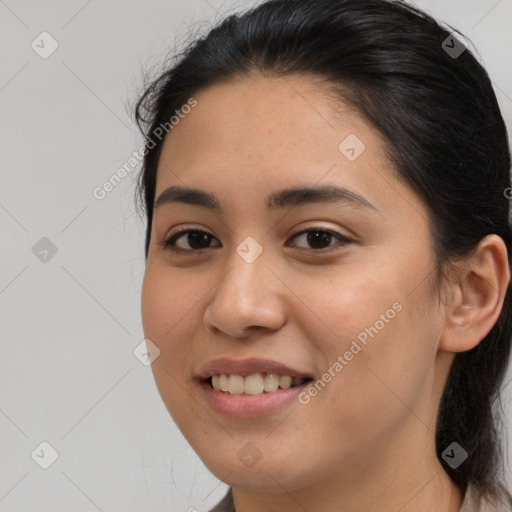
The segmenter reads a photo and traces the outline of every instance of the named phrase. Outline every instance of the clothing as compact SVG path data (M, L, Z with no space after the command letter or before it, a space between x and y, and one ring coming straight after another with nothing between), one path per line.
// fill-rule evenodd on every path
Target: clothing
M232 495L232 488L230 487L227 493L221 501L212 509L208 512L236 512L234 507Z
M480 498L478 494L470 484L466 491L462 505L459 512L512 512L512 504L494 507ZM220 502L212 509L208 512L236 512L234 507L232 493L232 488L229 488L228 492Z

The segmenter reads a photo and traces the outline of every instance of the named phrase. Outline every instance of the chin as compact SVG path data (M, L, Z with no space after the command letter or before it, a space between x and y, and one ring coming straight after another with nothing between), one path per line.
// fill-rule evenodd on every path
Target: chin
M247 458L247 464L243 464L244 454L239 455L242 461L238 458L236 450L230 448L226 450L218 446L214 452L211 444L204 450L196 450L196 452L210 472L229 486L259 492L272 494L283 493L283 488L290 492L310 485L318 472L314 471L313 467L310 463L306 469L299 466L307 459L299 456L296 461L291 456L280 455L279 459L262 456L259 460ZM233 455L227 456L230 451Z

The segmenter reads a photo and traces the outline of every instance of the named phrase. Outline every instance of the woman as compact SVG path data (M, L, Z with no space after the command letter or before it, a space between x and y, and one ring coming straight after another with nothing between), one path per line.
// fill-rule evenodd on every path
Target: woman
M142 317L145 335L161 352L151 365L159 392L174 421L212 473L231 487L215 511L444 511L512 511L512 497L506 488L499 433L499 392L509 359L512 331L510 277L512 236L509 221L510 153L505 126L488 75L464 43L426 14L402 2L379 0L270 0L244 14L230 17L197 41L147 89L137 104L136 118L147 140L139 192L147 214L146 267L142 293Z

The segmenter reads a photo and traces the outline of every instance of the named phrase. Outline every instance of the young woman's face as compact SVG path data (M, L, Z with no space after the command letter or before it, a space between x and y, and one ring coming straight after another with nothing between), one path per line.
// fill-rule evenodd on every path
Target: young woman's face
M276 492L291 491L343 475L347 482L400 466L435 460L434 436L437 408L453 353L438 350L443 321L433 287L433 259L427 212L417 195L394 177L379 132L343 103L336 102L311 83L300 77L268 78L254 77L213 86L195 95L196 103L167 136L159 162L151 240L142 294L142 315L145 336L161 350L152 367L158 389L172 417L199 456L216 476L234 486ZM328 187L346 189L329 200L310 194L284 194L267 206L267 200L286 189ZM196 202L193 195L178 201L169 187L194 188L216 197L217 209ZM222 374L229 376L217 379L227 392L213 389L207 378ZM162 243L183 228L201 233L184 233L166 248ZM288 377L310 378L307 383L286 389Z

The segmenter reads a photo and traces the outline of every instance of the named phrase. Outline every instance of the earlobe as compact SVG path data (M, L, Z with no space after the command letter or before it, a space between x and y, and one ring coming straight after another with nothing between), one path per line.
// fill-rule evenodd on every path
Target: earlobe
M458 273L456 282L451 283L451 299L446 309L445 315L445 327L441 335L439 348L446 351L457 352L471 350L489 333L499 318L510 278L510 273L507 250L504 242L501 237L493 234L487 236L481 240L471 257L458 264Z

